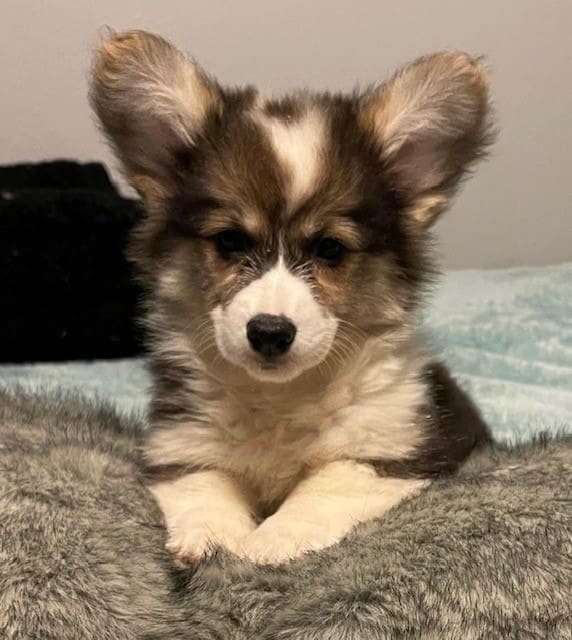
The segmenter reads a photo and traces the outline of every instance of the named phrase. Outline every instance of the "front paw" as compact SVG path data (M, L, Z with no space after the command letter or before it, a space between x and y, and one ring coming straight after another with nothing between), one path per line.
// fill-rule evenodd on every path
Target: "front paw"
M214 511L201 513L193 508L177 516L168 526L169 533L166 547L175 557L178 563L185 565L196 564L210 556L217 549L223 549L241 556L244 542L255 529L255 524L249 516L244 514L231 515L227 513Z
M310 551L315 551L333 545L341 539L342 535L325 524L302 520L290 520L281 516L276 515L268 518L248 537L243 546L242 554L257 564L272 565L283 564Z

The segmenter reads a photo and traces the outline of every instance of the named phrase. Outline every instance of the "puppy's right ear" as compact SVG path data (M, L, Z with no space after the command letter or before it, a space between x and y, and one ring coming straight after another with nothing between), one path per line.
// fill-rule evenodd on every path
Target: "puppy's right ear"
M180 51L160 37L141 31L131 31L120 34L111 33L95 52L90 91L90 101L132 185L145 197L160 191L175 176L182 152L192 148L209 114L220 109L222 104L220 89L200 68Z

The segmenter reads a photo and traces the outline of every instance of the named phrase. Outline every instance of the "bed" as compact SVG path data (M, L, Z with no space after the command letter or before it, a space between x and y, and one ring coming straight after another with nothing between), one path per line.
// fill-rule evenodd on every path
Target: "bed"
M486 640L490 638L570 640L572 635L572 264L510 269L449 271L440 280L422 319L429 340L479 405L499 444L470 461L457 477L440 479L421 495L395 508L382 519L359 526L340 544L278 568L259 567L220 552L198 568L176 568L164 548L165 534L160 512L138 477L136 443L146 428L149 381L133 322L138 292L132 288L122 253L124 239L138 215L133 204L118 197L100 167L60 163L0 171L1 212L14 226L0 240L0 278L17 285L6 291L0 354L0 468L0 637L69 640L183 640ZM40 256L27 228L33 215L61 242L43 242ZM110 259L108 237L121 238ZM29 195L30 184L40 185L42 193ZM46 210L45 181L53 208ZM13 189L20 189L22 203L15 202Z

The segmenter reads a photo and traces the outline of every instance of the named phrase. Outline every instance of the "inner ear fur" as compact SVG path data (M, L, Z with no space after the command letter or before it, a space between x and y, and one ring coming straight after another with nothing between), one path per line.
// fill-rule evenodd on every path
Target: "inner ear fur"
M381 166L390 176L396 190L406 204L411 218L423 226L429 226L448 205L461 179L476 161L483 156L494 139L487 73L481 58L475 58L463 52L442 52L418 59L397 72L389 81L367 92L361 99L359 118L362 125L373 138L378 149Z

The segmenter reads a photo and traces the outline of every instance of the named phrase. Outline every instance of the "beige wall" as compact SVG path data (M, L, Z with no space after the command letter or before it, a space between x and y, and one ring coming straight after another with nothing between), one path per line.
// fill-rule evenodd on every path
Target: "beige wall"
M0 163L59 157L112 161L93 125L85 95L89 52L99 27L106 23L118 29L137 27L158 31L198 58L206 68L228 83L254 82L266 89L280 91L300 85L332 89L348 89L357 82L365 84L387 75L395 66L415 56L441 48L460 48L487 55L494 73L492 84L503 134L490 161L465 188L454 210L437 226L441 249L448 266L489 266L549 263L572 259L572 124L572 0L391 0L142 0L0 0Z

